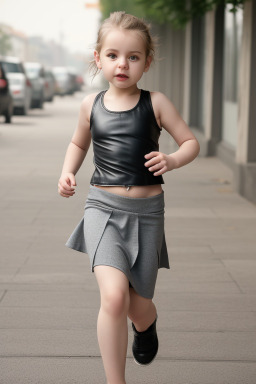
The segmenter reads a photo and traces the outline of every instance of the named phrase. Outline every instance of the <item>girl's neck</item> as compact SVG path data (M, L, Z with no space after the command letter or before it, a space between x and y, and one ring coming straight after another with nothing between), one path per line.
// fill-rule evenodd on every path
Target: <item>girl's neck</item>
M107 91L107 95L110 97L115 97L132 96L137 95L140 93L140 89L136 86L138 85L136 83L134 86L127 88L120 88L114 87L111 83Z
M131 109L135 107L137 104L140 98L141 92L141 90L137 88L137 86L133 89L129 88L123 89L118 89L114 87L110 87L105 94L104 97L103 101L106 108L111 111L126 111Z

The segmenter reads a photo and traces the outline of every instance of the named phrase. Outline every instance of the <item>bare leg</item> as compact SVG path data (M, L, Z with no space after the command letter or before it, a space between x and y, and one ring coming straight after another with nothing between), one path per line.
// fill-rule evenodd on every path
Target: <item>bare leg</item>
M98 317L97 330L98 340L108 384L125 384L125 369L127 349L128 339L127 315L129 306L129 283L125 274L116 268L108 266L100 265L94 267L95 275L100 289L101 301L101 306Z
M134 324L137 331L141 332L145 330L153 323L156 318L156 309L155 305L151 299L147 299L137 294L133 288L130 288L130 304L128 312L128 316Z

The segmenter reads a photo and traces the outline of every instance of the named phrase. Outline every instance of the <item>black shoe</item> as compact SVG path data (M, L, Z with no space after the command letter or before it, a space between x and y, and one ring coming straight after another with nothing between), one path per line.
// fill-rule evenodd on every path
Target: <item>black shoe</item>
M132 324L134 335L134 339L132 347L132 350L135 362L140 365L147 365L151 363L157 355L158 349L158 339L156 330L156 326L157 316L155 321L151 324L147 330L140 332L137 331L133 323Z

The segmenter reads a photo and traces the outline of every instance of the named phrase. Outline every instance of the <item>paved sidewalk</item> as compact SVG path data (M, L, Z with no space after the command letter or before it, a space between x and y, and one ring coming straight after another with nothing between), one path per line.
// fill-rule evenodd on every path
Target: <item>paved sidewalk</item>
M57 183L66 147L74 128L79 101L78 97L61 99L48 106L40 120L39 111L34 111L30 117L16 118L17 123L8 127L0 124L1 215L0 288L0 384L101 384L105 383L102 363L97 342L96 323L99 304L99 295L95 277L90 271L87 255L72 251L64 246L65 241L82 216L83 208L93 168L91 148L78 176L78 187L75 197L67 200L57 196ZM156 361L148 367L140 367L133 363L131 352L132 332L129 325L129 341L127 363L127 384L256 384L256 206L233 192L231 171L216 158L199 158L187 166L165 175L166 231L171 270L160 270L154 299L158 309L158 328L160 347ZM161 149L165 152L172 151L167 134L163 133L161 140Z

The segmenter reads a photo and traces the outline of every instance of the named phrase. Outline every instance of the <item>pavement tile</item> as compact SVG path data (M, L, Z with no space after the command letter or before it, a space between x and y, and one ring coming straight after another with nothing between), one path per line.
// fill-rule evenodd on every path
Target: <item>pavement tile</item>
M185 310L186 311L192 310L193 311L211 311L215 312L229 311L233 312L240 311L255 311L256 305L256 294L212 294L204 293L206 294L182 293L177 293L157 292L156 290L155 297L155 302L160 311L164 309L168 308L172 310L179 311Z
M16 307L47 307L54 308L63 307L72 308L76 307L85 308L83 307L89 308L96 307L100 305L100 296L96 282L93 287L90 291L81 290L61 292L51 291L50 296L48 291L8 291L5 296L1 303L1 306Z
M2 290L1 288L0 293L0 304L3 299L5 294L6 294L6 290Z
M234 221L234 218L228 218L223 219L217 218L212 219L208 218L201 218L203 219L195 218L194 219L188 218L187 219L181 218L167 218L166 221L168 224L168 232L171 236L171 238L175 236L184 236L184 230L187 236L193 236L200 237L203 241L206 236L207 239L211 238L222 239L228 240L233 238L237 239L238 237L251 240L255 234L256 228L256 219L241 219ZM183 233L180 231L183 230Z
M2 283L9 282L13 281L14 278L16 273L18 272L18 267L14 267L8 266L10 267L1 267L0 272L0 282Z
M59 308L47 307L29 307L22 306L18 307L0 307L0 328L2 333L4 329L43 329L47 330L48 329L52 330L89 329L95 330L99 308L95 307L78 308L74 307Z
M69 356L92 356L99 356L99 349L97 339L96 327L93 329L32 329L0 329L0 356Z
M15 283L54 283L54 284L58 283L62 283L71 284L72 282L76 284L80 284L86 281L86 274L81 271L81 268L79 274L77 270L71 271L65 270L61 271L61 267L54 272L49 268L44 270L43 266L35 266L29 270L29 269L21 271L13 277L12 281Z
M238 361L253 361L256 365L256 358L255 354L256 348L256 332L183 332L172 332L168 331L163 333L159 330L159 341L160 345L159 350L159 357L170 357L173 359L189 359L217 361L233 360Z
M87 254L80 252L70 252L69 248L63 246L63 244L59 244L59 240L54 247L49 246L47 247L41 247L41 245L35 244L31 245L26 252L27 260L26 264L29 265L39 266L42 265L69 265L71 266L76 265L84 266L84 269L90 268L89 265L89 258ZM54 259L52 256L52 252L54 252Z
M164 332L159 330L158 334L160 346L158 354L159 358L183 359L186 360L194 359L202 361L211 360L222 361L226 360L241 361L250 361L256 363L255 353L256 343L256 332L170 332L172 331ZM100 356L97 340L97 336L96 329L8 329L2 329L0 332L0 356ZM130 329L127 357L132 357L131 349L132 332Z
M216 257L222 260L256 260L256 253L254 252L246 252L241 255L242 254L236 253L223 253L219 252L221 253L215 254L215 258Z
M88 329L95 328L99 309L99 305L94 307L76 307L68 306L64 307L38 306L21 306L0 306L0 329L53 329ZM183 332L243 332L256 332L256 312L236 312L176 311L168 309L159 312L158 317L158 330L166 332ZM129 319L128 324L132 323Z
M62 265L57 264L53 264L47 265L49 264L35 265L27 263L23 265L22 265L19 271L19 274L26 274L41 273L45 274L49 273L58 273L56 272L66 273L71 272L76 274L79 275L79 274L84 275L84 273L88 272L88 267L87 269L86 265L80 266L82 265L76 265L76 262L71 265L62 264Z
M216 215L211 208L193 207L187 207L181 206L183 207L174 207L167 209L165 209L165 214L166 218L184 218L188 219L195 218L216 218Z
M256 293L256 283L255 285L256 277L256 260L245 260L242 259L238 260L224 260L223 263L231 275L232 277L237 283L241 289L244 293L252 293L252 292Z
M81 284L77 283L66 285L68 284L60 284L34 283L33 284L27 283L0 283L0 289L2 290L13 291L28 291L32 292L37 291L46 291L51 292L55 291L60 292L68 292L73 291L77 292L88 291L94 290L94 285L95 281L91 280L93 278L88 276L86 282Z
M199 263L194 263L194 265L183 263L184 264L177 262L173 262L171 265L170 275L169 277L173 282L177 281L196 282L231 282L232 279L224 267L218 263L220 265L202 265Z
M210 245L204 246L200 245L199 239L193 242L198 244L192 244L192 241L190 241L191 245L183 244L188 242L187 241L182 239L177 239L169 240L168 238L167 243L169 256L171 259L172 253L191 254L189 253L196 254L194 253L203 254L213 254L213 250L211 249Z
M3 251L3 247L1 245L0 269L1 271L3 267L4 268L13 268L17 270L20 265L24 264L26 261L28 257L26 253L26 245L21 251L20 247L19 252L10 250L10 246L6 247L6 251Z
M203 283L202 281L198 282L189 282L182 280L183 281L172 280L168 282L168 289L166 286L166 281L161 281L161 276L156 286L156 290L159 292L172 293L197 293L206 294L204 293L215 294L224 293L233 294L241 292L241 288L237 286L236 282L207 282Z
M126 368L127 366L127 384L216 384L255 384L256 370L256 365L251 363L239 362L212 362L165 360L157 359L154 364L144 367L137 366L131 358L127 358ZM79 357L58 358L54 357L47 358L41 357L7 358L0 358L1 378L1 384L85 384L104 384L106 383L101 359L96 357L89 358Z
M158 330L175 331L182 331L215 332L254 332L256 331L256 312L230 312L194 311L173 311L169 309L161 311L158 315Z
M256 240L254 239L249 240L251 241L245 240L244 241L239 238L235 239L231 242L225 242L221 244L221 243L216 241L215 243L210 246L213 252L216 253L239 253L240 255L246 253L256 252Z

